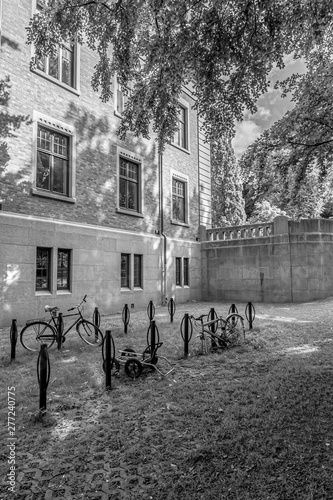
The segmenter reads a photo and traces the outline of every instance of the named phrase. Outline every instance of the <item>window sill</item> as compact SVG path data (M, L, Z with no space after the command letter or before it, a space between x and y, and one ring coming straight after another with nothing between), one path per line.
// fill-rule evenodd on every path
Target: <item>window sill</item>
M134 287L134 292L143 292L143 288L141 287Z
M176 144L172 142L170 142L170 145L189 155L190 155L190 151L188 149L184 148L183 147Z
M129 288L125 287L121 287L121 293L125 292L126 294L126 292L128 293L130 292L131 294L132 290Z
M57 290L56 293L58 295L72 295L72 292L69 290Z
M62 82L38 69L32 69L31 71L36 74L40 76L66 90L76 95L76 96L80 96L81 92L74 88Z
M141 212L137 212L124 209L120 208L118 208L116 209L117 213L119 213L124 215L128 215L141 218L144 218L144 216Z
M32 194L38 196L49 198L69 203L76 203L76 198L68 197L49 192L41 190L37 188L32 188L31 191Z
M183 222L172 219L171 220L171 224L176 225L177 225L188 228L190 227L188 223Z
M35 291L35 296L52 296L52 292L51 292L48 290L43 291L41 290L37 290L39 291Z

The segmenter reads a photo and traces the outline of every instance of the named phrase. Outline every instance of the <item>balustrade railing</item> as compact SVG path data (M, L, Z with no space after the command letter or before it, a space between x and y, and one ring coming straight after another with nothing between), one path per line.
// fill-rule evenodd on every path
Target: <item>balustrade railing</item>
M269 223L257 224L219 228L207 229L206 233L208 241L223 240L228 240L247 239L265 237L273 235L273 222Z

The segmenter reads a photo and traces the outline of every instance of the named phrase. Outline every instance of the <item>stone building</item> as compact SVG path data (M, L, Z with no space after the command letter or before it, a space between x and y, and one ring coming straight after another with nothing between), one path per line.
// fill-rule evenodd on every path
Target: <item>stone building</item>
M91 77L96 60L95 54L85 46L71 45L60 47L56 58L48 57L39 62L35 71L29 68L34 49L26 43L26 28L32 15L39 6L38 0L0 0L1 32L0 63L2 82L8 77L10 86L2 101L0 155L0 327L8 325L13 317L20 323L41 315L46 304L59 306L65 309L78 302L87 293L89 307L98 306L101 312L110 313L121 309L126 302L131 307L146 307L150 299L160 305L172 297L178 302L201 299L201 274L199 228L210 227L210 152L202 134L196 112L192 110L193 99L190 90L185 88L181 97L178 132L161 157L157 154L155 140L136 139L130 135L123 142L115 135L121 119L125 98L115 79L113 100L103 104L91 87Z

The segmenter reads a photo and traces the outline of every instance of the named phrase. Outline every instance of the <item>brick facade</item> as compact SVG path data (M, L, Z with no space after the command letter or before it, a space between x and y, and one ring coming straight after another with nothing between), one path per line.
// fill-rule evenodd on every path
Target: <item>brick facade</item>
M35 256L33 248L45 244L48 238L42 235L54 234L54 221L62 221L67 230L75 227L73 244L68 238L55 244L73 249L73 254L80 260L88 242L83 227L87 226L93 231L111 230L120 250L128 241L128 234L139 245L145 240L143 255L148 256L147 246L152 244L159 256L160 268L150 279L156 283L155 290L145 285L140 303L153 299L159 303L171 294L181 300L200 297L200 276L197 266L199 227L203 220L210 226L209 182L203 186L203 180L209 170L207 161L209 150L200 139L197 115L191 108L193 101L190 90L184 90L182 101L187 105L189 142L188 151L169 144L163 156L162 179L159 179L159 161L154 140L138 139L130 135L123 142L115 135L121 119L115 112L114 99L103 104L91 87L91 77L96 60L95 54L84 45L78 49L78 67L79 77L77 89L69 89L40 73L29 69L32 47L26 44L25 30L33 11L33 0L2 0L0 79L9 74L11 86L6 112L13 116L24 115L28 117L14 133L3 138L9 149L0 160L2 216L0 221L7 229L1 231L0 246L3 250L0 262L3 272L2 299L4 310L12 307L13 297L8 295L8 271L20 264L26 266L25 279L29 276L29 285L23 295L27 307L35 309L42 299L35 294ZM73 148L76 159L75 184L75 202L38 195L33 192L33 173L36 154L36 114L64 124L74 131ZM118 162L120 149L142 159L142 195L143 210L141 216L133 216L118 210ZM178 224L172 221L172 173L186 178L188 203L188 224ZM176 252L183 257L195 258L191 267L191 286L178 288L174 284L174 262ZM125 292L120 289L120 260L114 256L112 276L116 276L112 286L117 291L113 301L119 308ZM78 266L71 292L76 300L84 290L83 286L76 286L81 280ZM12 255L30 255L26 262L22 256L17 261L9 259L8 245L19 245ZM29 243L23 230L26 217L34 221L29 231ZM16 229L16 244L8 235L8 226ZM97 281L92 275L90 286L95 287ZM161 274L167 280L162 291ZM51 298L57 300L57 293L53 289ZM160 200L160 185L163 185L163 196ZM200 191L205 190L204 201L200 197ZM41 230L38 220L46 221ZM144 264L148 276L148 257ZM89 245L98 240L93 235ZM17 299L22 298L18 286ZM162 269L164 260L169 268ZM11 314L5 313L7 323ZM162 239L161 227L165 235ZM163 256L164 249L169 253Z

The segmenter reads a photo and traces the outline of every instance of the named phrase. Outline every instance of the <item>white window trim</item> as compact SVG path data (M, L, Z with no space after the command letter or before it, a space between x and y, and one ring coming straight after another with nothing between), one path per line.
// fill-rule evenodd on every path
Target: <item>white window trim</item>
M72 295L73 286L74 270L73 262L74 258L74 250L71 248L67 248L70 252L70 285L69 289L58 290L57 283L58 253L59 249L65 249L63 246L59 247L44 247L41 245L37 245L35 251L35 296L65 295ZM50 290L36 290L36 272L37 250L39 248L47 248L51 250L50 261Z
M80 88L80 45L77 43L75 43L74 48L74 75L73 73L74 81L74 86L72 87L55 78L41 70L37 68L30 70L34 73L42 77L71 92L78 96L81 95ZM32 17L36 12L37 0L32 0ZM31 58L35 57L35 49L33 44L31 44Z
M32 186L31 193L38 196L60 200L64 202L72 203L76 202L76 141L75 127L72 126L41 113L34 111L33 114L33 136L32 175ZM69 196L66 196L43 190L37 187L36 183L37 175L37 133L38 125L42 125L49 129L63 134L69 137Z
M144 190L143 181L144 165L144 161L143 157L123 148L117 146L117 172L116 176L117 180L117 194L116 209L117 213L143 218L144 206ZM120 206L119 200L120 180L120 158L124 158L139 164L139 190L138 211L134 211L126 209Z
M188 154L190 154L190 129L189 122L190 112L189 114L190 108L190 104L184 99L180 97L178 101L181 107L185 108L185 128L186 142L187 146L186 149L172 141L170 143L172 146Z
M189 176L188 176L177 171L172 170L170 171L171 177L170 182L171 204L171 224L177 225L185 227L190 227L189 206ZM177 219L173 219L173 188L172 183L173 179L175 179L185 183L185 222L179 221Z

